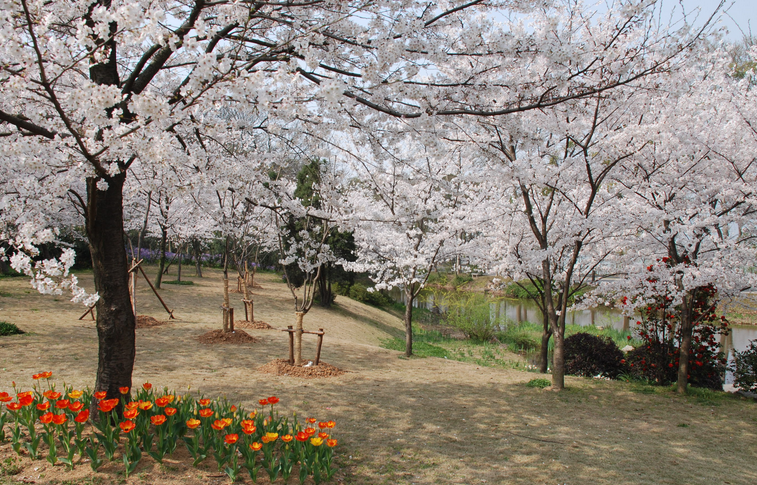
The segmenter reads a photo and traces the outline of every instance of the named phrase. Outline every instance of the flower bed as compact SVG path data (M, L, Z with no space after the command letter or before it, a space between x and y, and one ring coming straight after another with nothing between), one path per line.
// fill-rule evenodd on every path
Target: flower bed
M155 393L148 382L139 389L120 388L121 397L106 399L106 393L75 390L64 385L62 391L57 391L50 371L32 376L35 381L32 391L19 391L13 382L15 397L6 392L0 392L0 442L10 439L14 450L21 455L24 450L34 460L44 457L53 465L59 462L72 469L86 457L95 472L106 460L122 460L128 478L145 453L160 463L182 443L188 449L195 467L212 455L219 469L234 481L246 470L255 483L260 471L267 473L271 482L280 477L285 481L294 473L302 483L310 475L316 483L331 479L335 471L332 466L333 448L338 444L333 435L335 421L318 421L313 417L300 424L295 413L292 417L282 416L275 408L280 400L274 396L259 401L260 409L249 412L222 399L196 398L188 394L180 396L171 392ZM90 416L89 403L96 403L96 416Z

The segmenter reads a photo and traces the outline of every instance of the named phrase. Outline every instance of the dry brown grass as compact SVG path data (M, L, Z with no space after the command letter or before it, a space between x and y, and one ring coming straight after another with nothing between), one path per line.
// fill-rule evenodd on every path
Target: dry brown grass
M349 373L327 379L305 379L260 373L257 368L287 354L287 333L272 330L245 330L261 342L241 345L201 345L196 337L221 326L221 283L218 272L208 271L205 279L192 278L194 286L167 285L161 293L178 318L169 325L138 329L135 383L149 381L161 387L213 396L223 395L252 409L259 398L277 395L284 410L337 421L339 483L366 484L460 484L549 483L676 484L757 484L757 404L749 400L715 396L708 399L676 396L665 389L652 390L631 384L568 378L569 389L560 393L526 387L525 382L542 375L498 368L490 368L433 358L404 360L400 353L379 348L381 339L401 335L401 321L386 313L339 296L339 309L327 311L316 307L304 318L307 329L326 329L322 359ZM0 338L0 390L8 391L12 380L28 388L33 373L49 370L76 387L93 385L96 366L96 336L92 320L77 320L83 311L60 298L36 295L22 278L0 279L0 319L14 323L31 334ZM18 483L19 476L35 483L123 483L122 465L115 461L93 474L85 463L68 473L62 467L22 457L20 474L0 478L0 483ZM181 452L161 466L145 457L128 483L194 484L228 483L209 462L196 469L189 467ZM294 323L291 296L275 275L262 275L256 280L264 287L255 291L255 317L279 329ZM164 321L168 317L142 284L138 312ZM305 358L315 356L315 338L306 337ZM15 455L7 443L0 446L0 462Z

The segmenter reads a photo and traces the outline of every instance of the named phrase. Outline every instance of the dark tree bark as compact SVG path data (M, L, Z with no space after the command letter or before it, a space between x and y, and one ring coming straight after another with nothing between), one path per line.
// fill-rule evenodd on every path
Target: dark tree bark
M414 285L405 288L406 304L404 316L406 339L406 347L405 354L407 358L413 355L412 346L413 348L412 319L412 306L415 296Z
M197 277L202 278L201 251L201 246L199 240L195 239L192 242L195 261Z
M97 178L87 178L87 200L86 229L92 258L95 288L100 297L97 303L97 318L96 323L99 347L97 376L95 386L95 391L107 391L108 398L120 397L119 387L132 387L132 374L135 357L135 320L129 296L127 253L123 242L124 234L123 230L122 191L126 175L122 173L105 179L108 184L108 189L104 191L96 189Z
M541 341L540 356L540 361L539 372L543 373L547 373L549 368L549 342L552 336L552 330L548 316L546 312L542 310L543 318L543 332Z
M155 284L156 288L160 289L165 267L166 259L167 232L167 227L161 225L161 232L160 253L159 268Z
M693 296L689 290L683 297L679 314L680 320L681 342L679 352L679 364L676 389L678 393L685 394L687 391L689 375L689 358L692 346L693 322L692 314Z

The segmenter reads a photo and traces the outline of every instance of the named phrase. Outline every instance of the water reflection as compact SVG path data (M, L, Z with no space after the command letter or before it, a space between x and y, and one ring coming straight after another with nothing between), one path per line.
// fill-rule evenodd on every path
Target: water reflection
M568 312L566 323L584 326L592 326L610 327L620 330L629 330L633 325L629 318L624 316L616 309L605 307L599 307L591 309L581 310ZM542 320L542 313L536 304L529 300L505 299L495 299L490 304L492 320L502 318L506 321L516 322L520 323L526 321L540 324ZM731 363L734 357L733 351L744 351L748 346L750 341L757 339L757 326L734 326L728 336L721 336L721 347ZM424 291L413 301L413 306L419 308L425 308L433 312L445 313L447 309L447 303L443 292L429 291ZM389 293L395 301L405 303L404 292L395 289Z

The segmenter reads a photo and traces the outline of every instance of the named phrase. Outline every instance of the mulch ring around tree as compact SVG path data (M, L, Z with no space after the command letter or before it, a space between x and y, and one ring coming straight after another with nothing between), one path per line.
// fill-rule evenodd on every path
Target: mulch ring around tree
M265 322L258 320L253 321L255 322L243 321L235 321L234 326L236 328L242 328L260 330L264 330L275 329Z
M136 328L148 328L160 326L170 324L170 321L160 321L152 317L144 315L137 315L136 318Z
M288 376L304 378L319 378L336 377L344 374L348 372L322 361L317 365L311 365L307 367L301 366L290 365L287 360L281 359L277 359L258 368L260 372L272 374L279 376Z
M256 343L260 341L242 330L236 330L233 332L225 332L221 329L217 329L203 334L198 337L199 342L205 344L237 344Z

